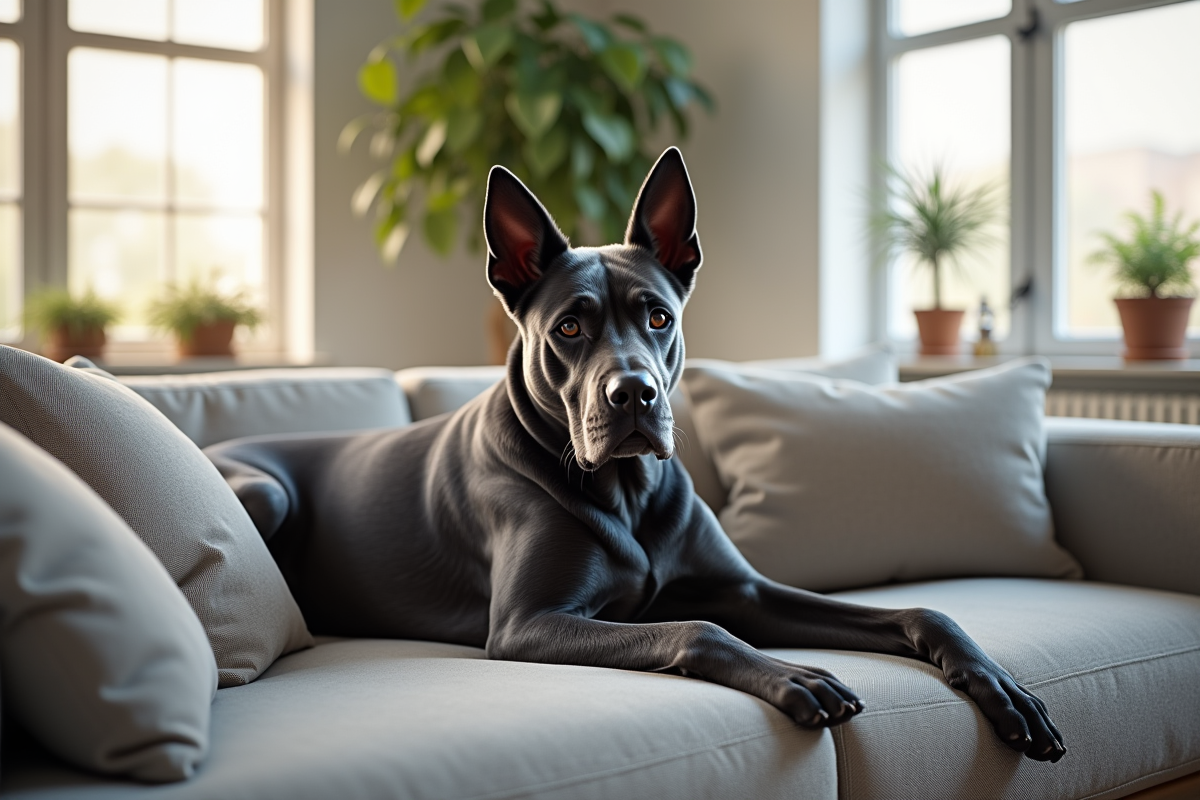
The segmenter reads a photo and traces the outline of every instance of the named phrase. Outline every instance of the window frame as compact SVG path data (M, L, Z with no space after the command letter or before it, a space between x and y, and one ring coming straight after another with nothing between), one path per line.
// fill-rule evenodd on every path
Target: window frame
M255 52L76 31L68 27L68 2L25 2L19 22L0 25L0 37L16 40L21 52L22 174L23 270L25 298L43 287L67 286L69 258L68 247L68 55L74 47L83 47L256 65L264 71L264 192L262 216L264 223L264 266L269 319L264 331L238 346L241 354L279 354L285 350L286 312L284 233L285 169L286 24L284 0L264 0L264 46ZM164 335L137 341L111 341L106 350L111 354L173 357L172 341ZM17 346L32 344L30 333L24 330ZM175 214L174 203L169 197L164 211Z
M1063 88L1063 40L1066 26L1079 21L1176 4L1188 0L1013 0L1010 12L1003 17L908 37L898 32L895 0L874 0L872 31L874 57L872 111L872 150L893 163L895 153L892 123L895 114L894 65L900 55L916 50L1001 35L1010 39L1012 57L1011 88L1010 236L1010 285L1015 288L1032 279L1033 291L1013 309L1009 335L997 343L1000 354L1039 353L1049 355L1112 355L1120 346L1120 338L1060 337L1055 332L1055 312L1065 293L1065 269L1056 272L1054 264L1065 257L1065 227L1058 236L1059 220L1065 219L1066 206L1062 92ZM888 262L879 285L879 296L874 301L877 332L889 339L888 298L892 297L894 273ZM872 166L872 189L882 197L886 175L878 164ZM917 343L912 340L891 340L898 352L916 353ZM1187 344L1191 357L1200 357L1200 334L1193 334Z

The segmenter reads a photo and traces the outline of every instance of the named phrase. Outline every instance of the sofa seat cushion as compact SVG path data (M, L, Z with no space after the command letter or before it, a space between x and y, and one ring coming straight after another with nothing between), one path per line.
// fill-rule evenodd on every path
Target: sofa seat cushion
M403 641L339 640L280 659L253 684L219 691L214 704L210 756L191 781L163 789L103 781L50 763L4 762L4 798L279 798L287 800L342 798L647 798L833 798L836 794L836 759L830 734L800 729L778 711L741 692L693 679L615 670L488 661L480 650L450 645Z
M839 797L848 800L920 798L1116 798L1200 769L1200 597L1096 583L1025 579L971 579L906 585L843 593L841 599L887 607L926 606L949 614L1019 681L1043 699L1063 736L1069 752L1058 764L1034 762L1004 747L971 701L948 687L938 669L916 661L880 655L810 651L773 651L784 658L829 669L863 698L867 709L851 722L833 730L838 752Z

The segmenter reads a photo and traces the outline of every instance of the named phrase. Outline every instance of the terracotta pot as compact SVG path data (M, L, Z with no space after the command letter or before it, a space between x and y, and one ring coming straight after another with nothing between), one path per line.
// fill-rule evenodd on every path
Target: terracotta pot
M1159 360L1188 358L1185 344L1188 322L1193 298L1181 297L1115 298L1124 331L1125 349L1123 355L1126 360Z
M960 353L960 327L965 310L930 309L914 311L918 326L921 344L920 355L955 355Z
M220 321L212 323L201 325L194 329L190 338L186 341L181 339L177 341L178 352L181 357L224 356L233 356L232 339L237 323L230 321Z
M102 356L106 343L106 333L102 327L91 327L80 330L75 330L65 325L50 332L45 341L43 350L46 357L61 363L73 356L78 355L93 359Z

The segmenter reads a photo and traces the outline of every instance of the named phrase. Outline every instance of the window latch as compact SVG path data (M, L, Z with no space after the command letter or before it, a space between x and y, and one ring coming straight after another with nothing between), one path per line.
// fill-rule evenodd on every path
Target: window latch
M1026 23L1017 29L1017 34L1022 42L1028 41L1041 27L1041 20L1040 13L1037 7L1030 5L1027 10Z

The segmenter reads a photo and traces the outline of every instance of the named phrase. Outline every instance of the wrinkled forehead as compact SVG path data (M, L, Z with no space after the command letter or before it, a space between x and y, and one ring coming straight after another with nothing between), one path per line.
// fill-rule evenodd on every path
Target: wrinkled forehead
M682 305L679 288L666 272L641 248L617 245L598 248L581 247L568 250L540 282L536 299L530 303L527 312L530 319L556 316L567 311L581 300L604 307L628 303L639 303L649 296L677 311Z

